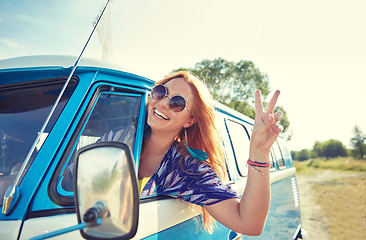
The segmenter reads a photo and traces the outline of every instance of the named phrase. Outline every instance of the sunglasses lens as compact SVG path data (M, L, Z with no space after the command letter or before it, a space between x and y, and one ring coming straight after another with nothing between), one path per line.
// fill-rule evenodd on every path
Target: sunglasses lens
M152 98L155 100L160 100L164 98L166 94L166 88L162 85L159 85L155 86L152 90Z
M184 98L180 96L175 96L170 99L169 104L170 109L174 112L179 112L183 111L186 105L186 102Z

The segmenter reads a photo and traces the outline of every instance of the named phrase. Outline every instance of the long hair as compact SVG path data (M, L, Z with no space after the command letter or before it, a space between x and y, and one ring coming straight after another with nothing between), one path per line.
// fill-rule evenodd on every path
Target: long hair
M194 102L191 112L196 121L193 125L186 129L187 133L187 140L189 147L203 150L210 156L206 161L221 180L225 180L226 176L226 167L225 163L221 137L216 126L216 123L212 98L206 86L197 76L190 72L186 71L180 71L175 73L174 73L161 80L156 82L156 84L164 84L175 78L184 78L191 87L193 92ZM202 208L203 214L204 226L208 232L212 233L213 227L215 221L204 208ZM184 129L182 129L176 138L177 142L181 145L182 149L187 149L184 145L185 139Z

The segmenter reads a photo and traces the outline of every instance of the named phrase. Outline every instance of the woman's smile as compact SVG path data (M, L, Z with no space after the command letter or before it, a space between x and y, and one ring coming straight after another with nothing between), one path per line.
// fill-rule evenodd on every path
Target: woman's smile
M159 118L163 119L164 120L170 120L170 118L155 108L154 109L154 115L158 117Z

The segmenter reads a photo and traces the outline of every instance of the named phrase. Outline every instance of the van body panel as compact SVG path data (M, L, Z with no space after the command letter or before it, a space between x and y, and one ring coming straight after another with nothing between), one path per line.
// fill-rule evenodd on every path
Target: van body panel
M169 198L168 199L156 200L144 203L142 199L140 206L140 211L138 231L133 239L142 239L160 232L193 218L201 214L201 208L198 206L190 204L181 200Z
M145 240L166 239L184 240L184 239L207 240L228 239L229 234L230 230L224 226L219 223L217 223L213 234L208 233L203 227L202 216L197 216L172 227L158 233L143 239Z
M19 239L24 240L54 231L55 231L78 224L76 214L61 214L53 216L48 216L33 218L26 220L23 225L20 237ZM79 231L75 231L60 235L56 238L62 240L73 239L85 239L81 236Z
M21 228L22 222L21 220L14 220L12 221L1 221L0 228L0 233L1 239L17 239Z

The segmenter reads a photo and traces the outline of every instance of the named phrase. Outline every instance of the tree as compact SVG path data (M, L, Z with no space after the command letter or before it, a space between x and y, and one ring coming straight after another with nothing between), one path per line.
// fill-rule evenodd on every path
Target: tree
M323 143L321 149L321 156L324 157L328 158L337 157L343 157L348 156L347 150L345 146L341 142L337 140L332 139Z
M269 83L267 75L261 72L257 66L252 61L241 60L238 62L234 62L228 61L222 58L218 58L213 60L204 60L195 64L194 68L180 68L172 71L174 72L182 70L187 70L194 73L205 81L211 93L216 100L250 117L254 118L255 116L254 104L255 96L255 89L260 89L262 93L263 98L266 98L270 92ZM286 131L290 123L283 107L278 106L277 109L283 112L284 116L280 123Z
M351 139L351 143L353 148L353 152L362 159L364 158L365 151L366 147L366 144L364 143L366 139L366 137L358 126L355 126L353 130L354 137Z
M299 151L296 155L296 160L302 161L307 160L310 158L310 154L309 150L305 149L303 149Z
M321 157L322 155L322 143L321 143L318 141L316 141L313 146L313 150L312 150L316 158L317 157Z

